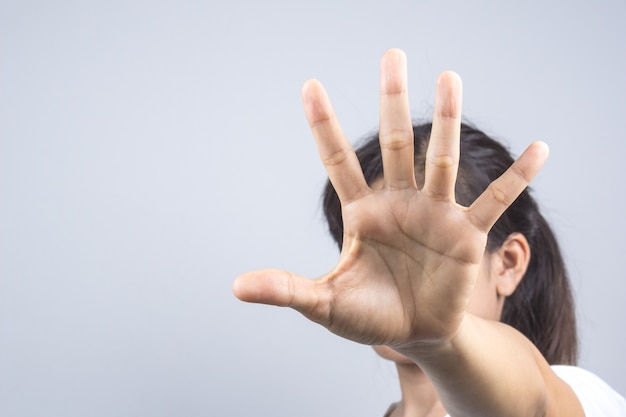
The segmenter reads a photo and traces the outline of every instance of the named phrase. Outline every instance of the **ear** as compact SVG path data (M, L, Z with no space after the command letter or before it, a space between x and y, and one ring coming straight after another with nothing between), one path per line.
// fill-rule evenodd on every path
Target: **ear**
M499 261L496 265L496 270L492 272L497 276L496 289L499 296L507 297L513 293L522 279L527 269L530 259L531 254L530 247L527 240L523 234L519 233L511 233L507 238L499 249L494 253Z

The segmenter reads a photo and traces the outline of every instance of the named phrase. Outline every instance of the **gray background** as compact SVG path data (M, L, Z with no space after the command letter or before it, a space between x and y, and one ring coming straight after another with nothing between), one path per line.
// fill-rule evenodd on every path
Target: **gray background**
M354 140L377 127L378 61L385 49L398 46L408 52L412 106L415 117L428 117L432 108L435 78L440 71L453 68L464 78L466 117L503 141L518 155L530 141L541 139L551 144L551 159L534 184L536 194L560 238L576 289L582 342L581 364L626 393L625 277L624 166L626 119L625 1L539 1L519 2L483 1L251 1L53 1L0 0L0 416L155 416L260 415L265 416L382 415L389 402L399 399L393 366L377 358L370 348L343 341L291 311L239 303L231 294L231 282L240 272L265 267L286 268L314 278L333 266L337 254L321 220L319 194L325 177L302 113L298 91L306 78L318 77L327 87L346 132Z

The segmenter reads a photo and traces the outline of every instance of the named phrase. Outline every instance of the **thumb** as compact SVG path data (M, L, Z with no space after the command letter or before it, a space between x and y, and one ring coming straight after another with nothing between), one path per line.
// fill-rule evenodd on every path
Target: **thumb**
M291 307L310 317L313 309L320 306L319 286L314 281L283 270L268 269L250 272L239 276L233 283L233 294L242 301L249 302L267 304L284 307Z

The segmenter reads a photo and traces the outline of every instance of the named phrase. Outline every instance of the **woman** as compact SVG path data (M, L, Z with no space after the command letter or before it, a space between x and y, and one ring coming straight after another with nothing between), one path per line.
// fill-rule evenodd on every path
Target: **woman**
M477 170L468 170L467 143L485 135L461 124L461 82L457 75L448 71L439 77L432 125L412 127L406 87L406 56L399 50L389 50L383 57L381 65L381 112L378 146L369 144L359 152L364 160L363 167L339 126L327 96L318 81L308 81L303 88L304 109L332 186L326 190L325 207L331 230L342 250L337 266L321 279L309 280L285 271L269 270L252 272L238 277L232 289L241 300L291 307L344 338L375 346L378 353L397 362L403 397L387 414L395 416L565 416L626 415L624 400L595 378L575 368L563 368L576 375L568 385L549 362L574 363L576 354L574 321L568 284L556 244L535 207L530 219L512 213L535 205L525 189L548 157L547 145L535 142L509 167L497 167L486 175L484 187L474 176L493 160L481 155L481 145L475 146ZM538 304L551 311L536 311L536 300L528 300L547 267L539 252L550 251L547 265L561 265L562 273L552 273L557 290L546 296L559 298L558 307L546 300ZM552 317L548 330L536 331L545 317ZM490 235L492 228L510 205L512 214L505 216ZM558 315L570 323L563 329ZM613 414L599 414L605 405ZM363 156L373 154L368 163Z

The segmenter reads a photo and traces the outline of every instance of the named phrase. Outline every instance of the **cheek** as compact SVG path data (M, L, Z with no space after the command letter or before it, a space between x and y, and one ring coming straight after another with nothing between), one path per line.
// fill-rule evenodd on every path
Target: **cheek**
M487 253L481 264L479 273L472 298L470 300L467 311L474 315L485 319L494 320L500 320L500 309L495 282L495 278L491 277Z

